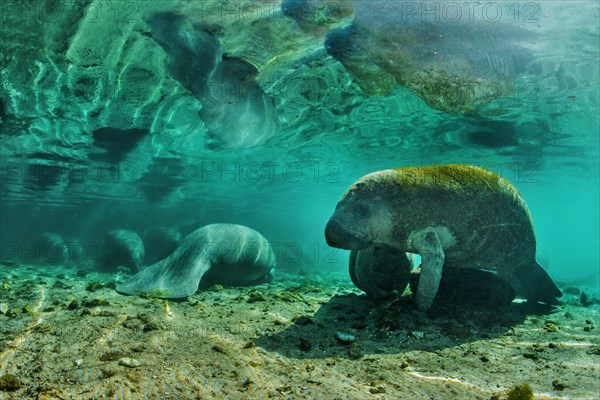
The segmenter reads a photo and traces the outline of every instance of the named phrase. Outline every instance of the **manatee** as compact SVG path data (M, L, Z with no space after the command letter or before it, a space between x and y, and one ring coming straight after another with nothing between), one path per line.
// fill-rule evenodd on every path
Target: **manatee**
M140 270L145 254L144 244L138 234L132 231L120 229L116 229L109 232L104 238L101 248L101 253L97 264L103 269L107 271L113 271L122 266L129 268L131 271L136 272Z
M491 270L509 282L519 297L555 305L562 294L552 279L536 260L536 241L530 213L522 196L507 180L492 172L475 166L452 164L446 165L392 169L375 172L362 177L349 188L339 202L325 229L326 240L330 246L344 249L361 250L376 246L393 248L398 251L421 254L422 262L416 301L419 310L427 310L432 305L438 290L443 268L469 268Z
M265 282L272 277L275 266L275 255L267 239L255 230L237 224L211 224L196 230L186 236L182 243L169 257L152 265L117 285L116 289L119 293L134 295L142 293L151 293L154 297L167 298L182 298L196 293L201 280L206 279L214 283L230 285L244 285Z
M30 246L30 250L25 259L26 262L30 261L34 264L59 265L67 262L68 250L64 240L60 235L50 232L44 232L37 237ZM31 255L35 258L30 259Z
M162 227L154 227L147 231L143 238L144 246L146 251L145 258L146 263L149 265L161 260L167 257L178 247L181 242L181 234L176 230L172 228Z

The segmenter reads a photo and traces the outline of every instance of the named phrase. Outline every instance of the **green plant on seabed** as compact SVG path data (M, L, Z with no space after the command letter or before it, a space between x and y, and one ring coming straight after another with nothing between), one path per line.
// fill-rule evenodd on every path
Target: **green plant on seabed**
M509 391L508 395L507 400L531 400L535 397L532 389L530 385L526 383L523 384L516 386Z

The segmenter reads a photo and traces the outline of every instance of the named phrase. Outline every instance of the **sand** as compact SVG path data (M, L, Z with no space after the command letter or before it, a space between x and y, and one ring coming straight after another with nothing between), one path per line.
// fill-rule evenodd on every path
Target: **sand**
M113 291L115 276L93 272L84 276L76 269L10 264L0 265L0 399L449 399L507 399L509 390L520 384L529 383L537 399L600 399L600 325L598 304L583 308L575 295L565 295L564 304L547 314L519 305L503 312L487 310L465 310L458 307L438 307L425 314L412 309L405 301L374 302L355 289L345 273L331 273L296 275L279 272L274 283L254 287L236 288L212 287L180 302L123 296Z

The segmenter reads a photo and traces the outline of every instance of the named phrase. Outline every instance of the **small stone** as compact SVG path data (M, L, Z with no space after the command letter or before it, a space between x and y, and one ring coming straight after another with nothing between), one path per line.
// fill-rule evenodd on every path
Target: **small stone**
M69 285L68 285L63 282L59 280L58 280L53 284L53 288L58 289L70 289L73 287Z
M411 334L413 337L419 340L422 340L424 337L424 333L420 331L412 331Z
M253 341L249 341L242 347L245 349L249 349L255 347L256 345Z
M85 277L89 272L85 270L81 269L77 271L76 276L79 277Z
M213 350L218 353L225 354L225 350L220 346L217 345L213 346L212 345L212 350Z
M253 291L249 293L249 298L247 302L250 303L258 302L262 302L267 300L266 296L260 291Z
M350 346L348 353L349 357L356 360L361 358L364 356L364 352L362 350L360 346L357 342L353 342Z
M95 299L87 300L88 299L83 300L81 305L88 308L102 306L106 306L110 304L107 299L101 298L93 298Z
M552 383L554 391L555 390L560 391L564 390L567 386L563 383L558 381L559 380L554 380Z
M335 332L335 337L338 342L342 344L349 344L355 341L356 340L355 336L352 335L344 332L338 331Z
M591 305L592 303L585 292L582 291L580 297L580 304L585 307L587 307Z
M141 366L141 364L138 360L131 358L127 357L123 357L118 360L118 364L126 367L133 368Z
M83 362L83 360L81 359L78 359L74 360L74 365L77 367L81 366Z
M120 359L125 358L123 352L115 349L116 350L110 350L99 355L99 360L104 361L115 361Z
M0 303L0 314L4 314L8 312L9 308L7 304L3 303Z
M118 371L116 367L112 365L108 365L108 366L103 367L101 371L101 377L104 378L109 378L117 374Z
M300 341L299 346L301 351L307 352L311 350L312 348L312 344L309 340L301 338Z
M14 391L18 390L21 386L19 381L18 380L14 375L10 374L6 374L2 376L0 376L0 390L5 391Z
M292 319L292 323L293 321L296 325L303 326L311 324L315 323L314 322L311 317L300 315L302 316L297 316Z
M543 330L547 332L559 332L560 330L558 326L554 323L550 321L546 321L546 322L544 325Z
M386 393L385 389L381 386L377 386L379 387L374 387L369 390L371 394L382 394Z
M94 282L90 282L86 287L86 291L93 292L94 292L101 289L105 287L105 284L101 282L97 281L92 281Z

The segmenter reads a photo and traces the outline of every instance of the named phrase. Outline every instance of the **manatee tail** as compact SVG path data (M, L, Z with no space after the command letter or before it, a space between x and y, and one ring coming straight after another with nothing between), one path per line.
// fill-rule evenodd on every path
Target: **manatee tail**
M543 267L536 261L527 263L523 263L512 272L509 277L510 281L514 286L518 296L533 301L541 302L552 305L559 305L558 298L562 297L562 293L558 287Z
M198 262L191 268L186 268L178 265L167 258L152 265L135 274L116 286L116 291L123 294L134 295L138 295L144 293L159 298L183 298L194 294L198 289L199 282L204 274L211 265L207 262Z

